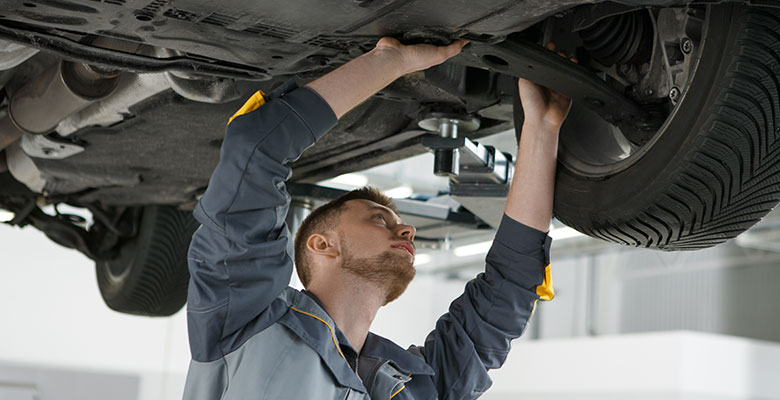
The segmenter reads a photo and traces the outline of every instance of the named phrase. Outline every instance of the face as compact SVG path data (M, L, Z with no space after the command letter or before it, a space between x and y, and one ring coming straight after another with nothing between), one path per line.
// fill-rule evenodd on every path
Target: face
M386 304L395 299L402 294L415 275L414 262L414 246L413 242L415 231L414 227L405 224L388 208L367 200L357 199L345 202L345 209L340 215L340 246L342 250L342 268L348 272L378 285L386 290Z

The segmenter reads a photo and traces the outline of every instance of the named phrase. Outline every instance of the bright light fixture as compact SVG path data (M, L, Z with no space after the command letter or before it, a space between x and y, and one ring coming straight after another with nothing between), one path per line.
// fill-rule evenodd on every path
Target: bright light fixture
M431 262L433 260L432 259L431 255L427 254L416 254L415 257L414 266L418 266L426 264Z
M0 210L0 222L7 222L12 220L15 216L15 214L11 212L4 210Z
M338 184L346 185L350 186L359 187L365 186L368 182L368 178L364 175L352 173L348 173L336 177L330 180L332 182Z
M393 198L406 198L410 197L413 193L413 189L407 185L402 185L397 187L383 191L388 197Z
M478 254L482 254L487 253L491 246L493 242L491 241L486 241L473 244L456 247L453 251L454 255L458 257L464 257Z
M567 239L584 236L583 234L570 227L562 227L556 228L551 230L548 235L554 240L560 240Z

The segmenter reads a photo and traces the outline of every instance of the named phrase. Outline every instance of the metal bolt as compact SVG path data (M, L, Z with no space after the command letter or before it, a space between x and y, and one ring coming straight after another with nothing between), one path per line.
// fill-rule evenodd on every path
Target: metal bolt
M438 133L441 137L446 138L450 138L454 139L458 137L458 122L455 120L450 120L448 121L444 121L440 124Z
M684 38L682 41L680 46L683 53L688 54L693 50L693 42L688 38Z
M648 96L652 96L654 94L654 90L651 88L647 88L645 91L645 95Z
M679 88L675 87L672 87L669 93L669 97L672 101L676 101L679 97L680 96L680 92Z

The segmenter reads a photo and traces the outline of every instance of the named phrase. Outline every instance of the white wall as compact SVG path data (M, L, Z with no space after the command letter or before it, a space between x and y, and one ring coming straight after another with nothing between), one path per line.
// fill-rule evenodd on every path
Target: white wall
M525 398L540 400L601 400L644 399L665 400L763 400L780 399L780 344L718 335L690 332L664 332L587 338L554 339L524 343L513 350L503 368L491 373L495 385L483 398L491 400Z
M107 371L142 373L148 378L141 381L141 399L170 398L169 393L178 392L180 397L183 376L189 361L185 316L183 311L169 318L148 318L121 314L110 310L103 302L98 291L93 262L76 251L56 245L34 228L20 229L0 224L0 241L2 248L0 259L0 313L2 328L0 332L0 362L47 366L98 372Z

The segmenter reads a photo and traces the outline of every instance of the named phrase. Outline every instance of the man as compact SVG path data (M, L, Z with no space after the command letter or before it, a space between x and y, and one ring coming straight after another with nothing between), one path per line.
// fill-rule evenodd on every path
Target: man
M414 276L414 228L402 222L389 198L370 188L359 189L313 212L301 225L295 243L295 260L306 291L300 292L287 286L292 272L291 239L285 220L290 200L284 182L292 176L286 162L293 161L337 123L337 119L400 76L436 65L459 53L466 43L459 40L448 46L406 45L384 37L376 48L300 89L289 83L267 95L257 92L229 121L219 163L194 215L203 224L193 237L189 255L191 278L188 306L188 323L192 358L184 393L184 399L458 399L478 397L492 384L486 370L500 367L509 351L511 340L520 336L539 299L550 299L553 295L548 262L550 240L545 233L551 220L558 131L571 105L566 97L520 79L519 88L525 113L514 178L494 244L486 257L486 272L467 284L464 294L454 301L421 347L402 348L368 331L378 309L400 295Z

